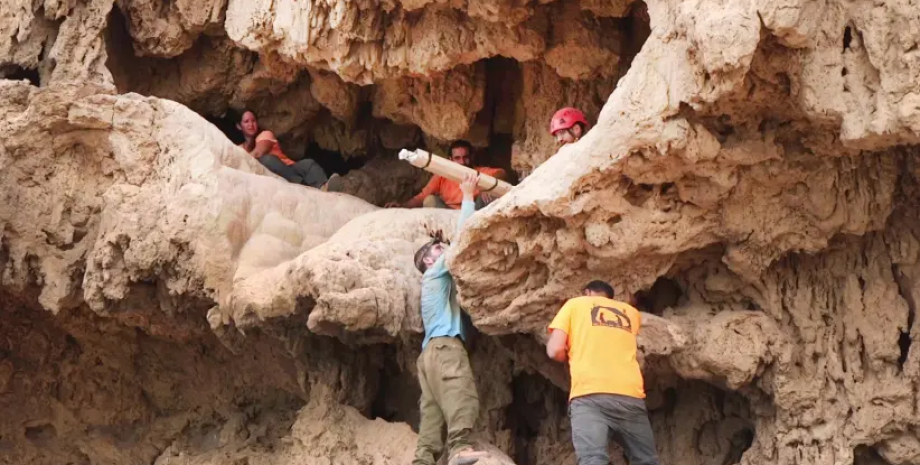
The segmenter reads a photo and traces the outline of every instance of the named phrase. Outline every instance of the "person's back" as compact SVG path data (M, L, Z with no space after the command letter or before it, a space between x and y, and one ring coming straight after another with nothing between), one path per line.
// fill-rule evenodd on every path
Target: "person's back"
M614 289L604 281L591 281L583 290L583 296L569 299L559 311L549 327L551 333L547 345L547 355L554 360L562 362L569 360L571 377L569 413L571 420L573 441L579 465L609 465L608 441L611 436L625 449L631 465L658 465L653 433L648 418L642 374L637 359L637 338L641 324L640 312L627 303L614 300Z
M641 399L645 397L642 374L636 357L637 349L636 340L641 322L640 311L626 303L600 296L582 296L568 300L559 314L569 312L569 352L568 356L572 377L571 398L598 393L620 394Z

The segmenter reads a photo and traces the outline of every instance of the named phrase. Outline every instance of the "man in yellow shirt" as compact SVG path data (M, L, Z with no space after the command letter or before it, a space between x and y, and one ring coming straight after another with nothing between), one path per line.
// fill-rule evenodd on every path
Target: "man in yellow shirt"
M613 300L614 289L604 281L592 281L583 290L583 296L567 300L550 325L550 337L547 343L547 355L554 360L561 362L569 361L571 377L570 402L569 410L573 442L579 465L609 465L608 437L610 433L626 452L630 465L658 465L653 433L648 418L645 402L644 382L636 356L637 350L636 340L641 322L640 312L627 303Z

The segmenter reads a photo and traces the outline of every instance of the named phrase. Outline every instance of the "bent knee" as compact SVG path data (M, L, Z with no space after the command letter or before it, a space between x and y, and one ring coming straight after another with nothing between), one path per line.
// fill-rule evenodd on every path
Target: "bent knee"
M446 208L446 205L440 197L436 195L430 195L425 197L422 204L424 208Z

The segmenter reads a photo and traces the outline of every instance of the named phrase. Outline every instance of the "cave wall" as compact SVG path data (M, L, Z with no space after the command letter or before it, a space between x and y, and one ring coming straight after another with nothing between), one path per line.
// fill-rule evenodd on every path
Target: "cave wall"
M909 2L851 3L669 1L644 3L559 0L547 2L379 2L50 0L0 3L0 140L0 341L0 404L8 419L0 427L0 451L14 463L371 463L380 465L410 461L418 412L414 367L420 340L418 275L410 256L435 230L447 231L456 247L451 259L463 304L481 333L471 351L482 407L477 431L496 453L485 465L574 463L565 408L566 369L546 361L539 342L554 311L589 279L608 279L626 300L636 295L644 313L640 356L648 388L648 404L662 462L701 464L907 464L920 458L915 311L917 297L918 87L917 15ZM443 152L449 139L468 138L490 162L513 170L521 185L474 218L462 234L450 235L457 212L375 208L414 194L427 179L393 157L403 146ZM314 156L343 174L350 195L322 193L285 183L263 169L205 118L232 132L231 113L253 108L293 157ZM596 125L581 141L559 149L545 130L553 109L578 105ZM626 463L613 445L614 463Z
M262 125L275 131L288 154L295 158L309 156L311 143L345 157L394 157L399 148L420 146L443 152L450 140L464 138L485 150L496 135L512 135L515 144L496 157L497 164L525 176L554 152L555 143L546 131L550 114L562 105L580 106L593 121L647 35L647 18L628 9L603 11L596 7L572 1L535 5L454 8L342 3L330 18L327 5L229 3L225 30L213 27L199 12L189 18L184 7L171 4L163 8L143 2L118 3L109 15L110 26L106 29L107 63L119 92L134 92L175 100L204 115L215 118L232 116L227 110L254 109ZM394 141L380 120L420 131L427 139ZM249 18L270 18L261 26L254 26ZM313 32L290 31L308 23ZM154 42L150 38L165 34L170 38ZM309 43L307 54L293 51ZM499 13L508 8L512 16Z

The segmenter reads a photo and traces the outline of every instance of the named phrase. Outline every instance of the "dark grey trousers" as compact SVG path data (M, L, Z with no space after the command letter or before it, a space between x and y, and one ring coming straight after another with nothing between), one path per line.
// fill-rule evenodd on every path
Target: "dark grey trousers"
M257 159L261 164L274 173L280 176L289 182L313 187L320 188L326 183L328 179L323 169L313 159L303 159L290 166L286 165L276 156L269 154L265 154Z
M426 197L423 201L423 208L448 208L448 206L438 194L434 194ZM475 210L479 210L487 206L480 196L477 196L474 201Z
M624 449L627 455L630 465L659 465L654 439L644 400L631 397L611 394L593 394L572 399L569 406L569 413L571 421L573 442L579 465L609 465L608 441L611 437Z

